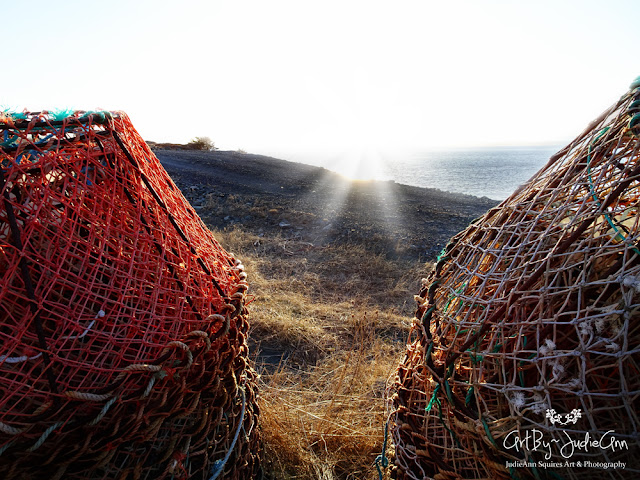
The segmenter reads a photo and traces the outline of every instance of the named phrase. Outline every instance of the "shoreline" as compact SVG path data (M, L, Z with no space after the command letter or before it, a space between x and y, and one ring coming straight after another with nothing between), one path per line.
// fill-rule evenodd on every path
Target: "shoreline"
M355 243L366 246L368 250L396 258L424 261L433 261L451 237L466 227L469 223L499 202L482 197L446 192L433 188L416 187L389 181L352 181L324 168L258 155L229 151L193 151L156 149L155 153L176 184L210 228L223 229L240 227L259 236L279 234L285 238L309 243L314 246Z

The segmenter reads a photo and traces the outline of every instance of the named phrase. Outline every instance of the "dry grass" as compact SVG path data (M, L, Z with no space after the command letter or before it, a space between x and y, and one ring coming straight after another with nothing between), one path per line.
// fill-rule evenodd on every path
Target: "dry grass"
M405 339L413 312L412 295L418 291L420 278L428 273L425 265L388 259L360 245L330 245L319 249L307 243L278 236L260 237L236 229L213 232L223 246L244 261L254 298L250 306L252 348L260 378L261 429L264 441L264 459L265 477L275 479L378 479L373 462L382 449L384 424L386 420L385 389L405 349Z

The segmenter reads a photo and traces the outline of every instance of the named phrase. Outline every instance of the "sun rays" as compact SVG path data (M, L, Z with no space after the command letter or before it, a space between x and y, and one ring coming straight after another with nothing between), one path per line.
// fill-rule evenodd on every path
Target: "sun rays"
M376 149L352 148L332 155L323 154L322 163L325 168L324 174L319 178L313 191L308 194L313 195L318 206L318 214L322 227L312 240L315 245L323 245L336 238L365 237L369 235L381 235L387 243L392 244L402 228L404 221L400 212L396 191L387 173L389 158ZM361 224L354 220L356 210L366 209L371 222L365 225ZM308 156L308 163L314 163L316 157ZM297 159L304 162L305 158Z

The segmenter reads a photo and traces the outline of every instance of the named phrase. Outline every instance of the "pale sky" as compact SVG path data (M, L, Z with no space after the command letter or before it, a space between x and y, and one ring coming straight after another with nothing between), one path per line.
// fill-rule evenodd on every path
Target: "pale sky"
M566 143L623 94L640 71L640 1L385 1L136 1L0 1L3 45L0 79L0 107L36 110L60 108L125 110L145 140L185 142L196 136L209 136L220 149L242 149L255 153L371 147L418 149L422 148Z

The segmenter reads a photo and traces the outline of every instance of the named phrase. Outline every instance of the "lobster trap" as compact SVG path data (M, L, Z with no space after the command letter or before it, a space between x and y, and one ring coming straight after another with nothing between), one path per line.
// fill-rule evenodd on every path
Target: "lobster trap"
M640 139L640 77L626 94L571 143L551 158L547 165L514 194L450 240L416 298L418 306L404 360L399 367L395 388L392 432L395 446L395 479L539 479L636 478L640 473L640 409Z
M109 478L163 479L168 478L252 478L259 469L255 372L248 366L246 294L248 287L242 264L220 246L190 206L124 113L96 112L35 113L0 114L0 474L3 479L43 478L66 479Z

